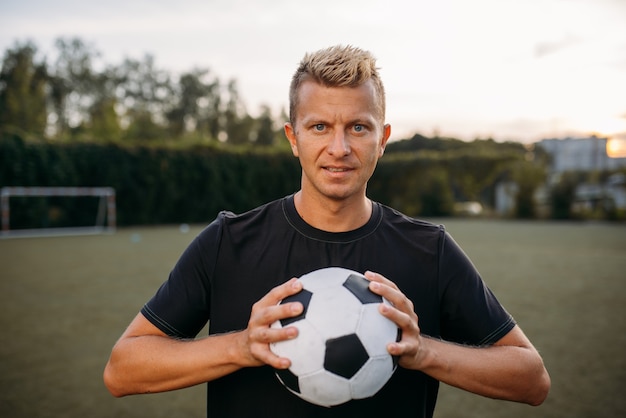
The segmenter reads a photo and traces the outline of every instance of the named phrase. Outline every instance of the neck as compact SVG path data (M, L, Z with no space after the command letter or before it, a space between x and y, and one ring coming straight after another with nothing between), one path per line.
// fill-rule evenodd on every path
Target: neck
M321 200L311 196L307 196L300 191L295 194L294 199L295 206L298 213L302 219L310 225L318 229L329 232L345 232L354 230L364 225L369 221L372 211L372 203L365 195L358 199L346 200L333 200L327 199Z

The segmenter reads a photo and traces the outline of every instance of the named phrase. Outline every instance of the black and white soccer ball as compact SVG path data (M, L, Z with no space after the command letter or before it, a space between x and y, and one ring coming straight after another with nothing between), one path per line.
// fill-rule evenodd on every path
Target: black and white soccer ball
M385 385L395 371L396 362L386 349L387 344L398 340L401 333L394 323L379 313L379 303L390 303L369 290L369 281L360 273L343 268L332 267L316 270L300 277L304 289L297 294L284 299L281 303L300 301L304 307L303 313L296 317L283 319L272 324L272 328L295 326L300 331L296 338L270 344L270 348L275 354L291 359L291 367L286 370L276 370L277 377L286 388L308 402L327 407L338 405L354 399L360 399L373 396Z

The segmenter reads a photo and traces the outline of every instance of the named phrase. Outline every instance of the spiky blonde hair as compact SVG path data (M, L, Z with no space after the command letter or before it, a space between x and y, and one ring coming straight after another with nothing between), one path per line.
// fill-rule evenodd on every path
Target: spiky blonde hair
M307 54L303 58L292 78L289 95L289 115L290 123L295 127L296 112L298 104L298 90L304 81L311 80L328 87L357 87L371 79L373 81L377 97L377 106L380 119L383 124L385 117L385 90L376 65L376 59L370 52L349 45L345 46L338 45Z

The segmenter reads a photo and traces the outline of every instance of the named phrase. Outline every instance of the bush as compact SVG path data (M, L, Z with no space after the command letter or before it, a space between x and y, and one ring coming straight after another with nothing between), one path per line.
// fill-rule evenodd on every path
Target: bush
M116 190L117 225L167 224L208 222L222 209L241 212L295 192L300 186L300 166L289 150L227 149L211 146L180 147L145 145L124 146L119 144L69 143L60 144L23 140L19 136L5 134L0 137L0 186L57 186L112 187ZM465 149L453 152L392 153L381 160L375 173L368 185L368 196L412 216L448 216L453 214L455 200L477 200L479 196L490 195L498 178L516 158L512 154L487 152L473 154ZM12 221L40 226L43 212L51 212L56 223L93 222L94 210L85 201L66 199L75 203L45 201L37 205L18 202L21 209Z

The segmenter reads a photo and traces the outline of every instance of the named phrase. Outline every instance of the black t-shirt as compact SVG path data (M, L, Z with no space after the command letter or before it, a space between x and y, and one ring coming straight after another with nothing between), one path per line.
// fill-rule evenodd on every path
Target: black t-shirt
M381 274L393 281L414 303L421 331L424 335L468 345L490 345L514 328L514 320L497 301L465 254L441 226L410 218L384 205L374 203L371 219L362 227L349 232L331 233L309 226L297 213L292 195L240 215L224 212L197 236L182 255L167 280L142 310L144 316L168 335L181 338L193 338L209 320L210 335L246 329L252 305L274 287L290 279L320 268L335 266L363 272L370 270ZM307 403L285 389L275 376L272 367L245 368L208 384L207 409L209 417L347 417L392 416L430 417L433 413L439 382L420 372L398 368L386 385L373 397L327 408Z

